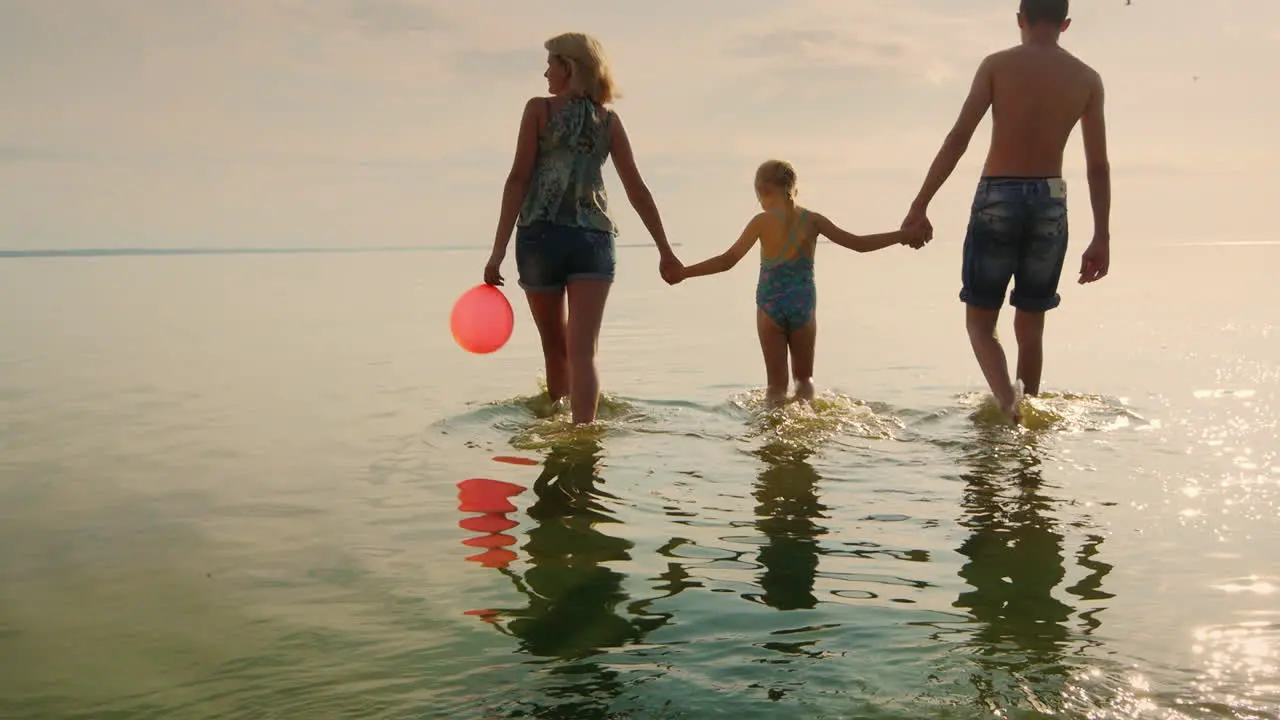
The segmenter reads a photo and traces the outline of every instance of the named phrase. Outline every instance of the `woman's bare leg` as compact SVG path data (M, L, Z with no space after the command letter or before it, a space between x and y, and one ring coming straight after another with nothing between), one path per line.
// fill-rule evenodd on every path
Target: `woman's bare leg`
M567 343L569 364L570 400L573 423L578 424L594 422L597 414L599 391L599 381L596 362L599 335L611 282L603 280L575 280L570 282L568 289L568 322Z
M550 401L554 403L569 393L570 385L565 307L565 289L558 289L549 291L526 291L526 296L541 342L545 362L547 390Z

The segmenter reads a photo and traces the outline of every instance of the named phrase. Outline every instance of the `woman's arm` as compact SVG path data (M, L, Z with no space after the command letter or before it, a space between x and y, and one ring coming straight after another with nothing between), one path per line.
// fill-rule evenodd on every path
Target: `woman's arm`
M723 253L707 260L684 268L680 275L681 279L725 272L735 266L757 242L760 236L761 224L765 215L762 213L755 216L747 225L735 243Z
M664 261L676 260L667 238L658 208L636 165L629 138L620 118L615 111L612 115L610 126L610 149L615 167L625 190L628 200L646 227Z
M526 103L521 120L513 162L503 189L500 211L490 264L500 264L505 255L521 205L532 179L536 161L538 141L538 119L542 102L540 98L532 98Z
M829 239L836 244L861 253L879 250L893 245L908 244L915 240L921 231L919 227L915 227L870 235L859 236L844 230L822 215L813 212L813 218L819 234Z

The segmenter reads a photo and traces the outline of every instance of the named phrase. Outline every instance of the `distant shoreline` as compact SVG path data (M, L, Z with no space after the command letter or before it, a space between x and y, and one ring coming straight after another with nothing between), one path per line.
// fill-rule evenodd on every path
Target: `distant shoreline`
M490 248L478 246L395 246L373 247L297 248L99 248L0 250L0 259L40 258L140 257L145 256L305 254L356 254L402 252L487 252ZM617 244L617 249L654 247L650 244ZM679 243L673 243L673 247L678 247Z
M487 252L489 247L475 246L380 246L366 247L254 248L217 247L203 248L79 248L0 250L0 259L34 259L172 256L234 255L370 254L401 252ZM1280 247L1280 241L1270 240L1249 240L1245 241L1215 241L1167 243L1157 247L1184 248L1227 247ZM653 244L647 243L617 244L617 249L653 249ZM681 247L682 243L672 243L672 247Z

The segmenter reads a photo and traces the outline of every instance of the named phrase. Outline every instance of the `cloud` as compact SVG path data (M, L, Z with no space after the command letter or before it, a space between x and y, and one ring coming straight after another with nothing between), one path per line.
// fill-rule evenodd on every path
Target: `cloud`
M957 13L926 9L924 0L867 0L857 3L823 3L811 0L783 19L776 17L744 27L725 49L728 56L736 60L749 60L754 69L770 69L774 72L856 70L894 75L897 80L932 82L950 77L991 50L996 39L991 16L980 12Z
M450 225L436 233L458 237L489 233L498 189L509 166L522 102L544 90L542 41L565 29L592 32L605 43L623 92L619 105L645 176L697 228L703 208L750 205L749 179L758 161L776 154L800 165L808 199L872 198L912 191L958 110L980 57L1017 41L1011 0L790 0L650 0L646 2L399 0L119 0L0 0L0 85L6 92L0 113L0 233L34 228L61 237L102 234L184 237L206 234L304 237L349 230L407 237L419 231L424 217L446 216ZM1234 38L1216 30L1224 22L1212 4L1171 0L1157 17L1117 3L1080 4L1066 44L1107 76L1116 177L1157 178L1167 155L1171 174L1273 166L1280 151L1267 133L1280 119L1280 103L1256 88L1270 86L1269 38L1280 9L1259 8ZM981 161L976 139L964 172ZM1067 163L1079 162L1079 142L1073 141Z
M0 145L0 166L36 163L64 163L89 162L95 159L93 155L86 153L80 153L57 149L31 146L9 145Z
M449 25L439 6L427 0L253 0L253 4L244 6L242 10L260 15L271 15L290 19L294 29L304 27L312 31L330 32L339 31L344 27L353 28L366 35L381 39L392 36L424 34L438 31ZM247 0L224 0L229 6Z
M434 8L422 3L409 0L349 0L348 13L362 29L378 35L427 33L441 28L442 18Z
M507 81L515 79L538 79L544 68L546 55L539 45L531 49L525 48L497 50L485 49L471 49L452 52L449 56L449 65L458 76L469 81Z
M852 33L842 33L836 30L813 28L793 28L774 30L738 38L729 55L770 65L781 65L789 69L830 66L847 67L897 67L907 53L907 47L903 42L865 40Z

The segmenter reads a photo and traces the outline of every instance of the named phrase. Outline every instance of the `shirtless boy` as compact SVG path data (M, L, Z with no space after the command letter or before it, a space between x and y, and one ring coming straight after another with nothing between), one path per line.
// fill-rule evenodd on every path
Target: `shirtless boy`
M1109 263L1110 168L1106 150L1103 83L1098 73L1058 45L1060 34L1069 28L1068 0L1021 0L1017 18L1022 44L988 56L981 62L958 118L932 164L902 227L926 222L929 203L954 170L989 107L994 119L991 142L972 208L963 251L961 300L966 304L966 324L974 354L1002 411L1014 424L1021 420L1003 348L996 336L997 320L1011 279L1014 286L1009 301L1016 311L1017 376L1029 396L1039 393L1043 362L1044 314L1060 305L1058 285L1068 244L1067 194L1062 172L1064 148L1077 123L1081 123L1095 233L1082 258L1079 283L1091 283L1107 275Z

